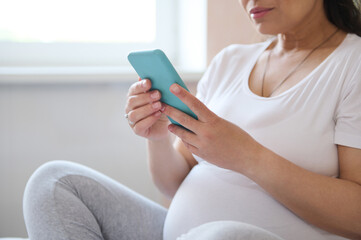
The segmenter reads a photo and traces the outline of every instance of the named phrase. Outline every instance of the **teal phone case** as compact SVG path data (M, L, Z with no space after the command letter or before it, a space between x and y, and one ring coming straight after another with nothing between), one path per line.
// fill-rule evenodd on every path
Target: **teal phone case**
M188 91L188 89L182 80L169 60L162 50L156 49L157 50L131 52L128 56L128 60L135 70L141 79L149 79L152 83L152 89L158 89L161 93L161 101L184 112L189 115L196 119L198 119L196 115L177 97L172 93L171 93L169 89L172 84L176 83ZM179 123L168 117L170 121L174 124L181 126Z

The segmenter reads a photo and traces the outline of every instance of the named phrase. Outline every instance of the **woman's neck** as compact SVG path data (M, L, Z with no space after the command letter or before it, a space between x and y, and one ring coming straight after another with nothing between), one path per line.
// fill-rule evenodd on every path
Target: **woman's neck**
M327 20L326 16L316 16L317 19L311 18L304 22L302 25L287 32L278 34L275 48L276 52L283 53L312 49L326 39L336 31L337 27L332 24Z

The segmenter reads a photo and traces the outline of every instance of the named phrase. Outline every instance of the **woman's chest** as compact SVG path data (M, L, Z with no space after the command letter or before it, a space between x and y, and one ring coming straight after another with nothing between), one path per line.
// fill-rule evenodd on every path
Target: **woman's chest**
M280 97L271 101L255 97L250 93L242 92L235 94L226 98L216 98L208 104L209 108L219 116L232 122L240 127L251 135L259 143L292 162L306 169L322 174L330 176L338 176L338 171L337 148L333 141L334 137L335 122L333 118L335 102L330 99L322 99L311 96L298 96L296 92L290 96Z
M334 49L323 49L310 55L310 51L308 50L289 56L276 56L268 51L264 52L257 61L251 70L248 81L250 90L256 95L265 97L276 96L292 88L304 80L331 54Z

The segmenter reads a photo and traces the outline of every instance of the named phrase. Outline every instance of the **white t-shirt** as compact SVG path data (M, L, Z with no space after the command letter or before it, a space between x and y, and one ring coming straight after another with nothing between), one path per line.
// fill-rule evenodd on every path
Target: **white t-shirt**
M250 134L259 143L299 166L313 172L332 177L338 177L338 170L337 144L361 149L361 38L353 34L348 34L343 42L317 67L306 77L296 85L277 96L266 98L254 94L249 88L248 81L250 73L260 55L269 45L271 41L250 45L231 45L217 55L199 83L197 96L217 115L234 123ZM169 209L164 228L164 240L171 240L193 228L207 222L221 220L231 220L240 221L258 226L274 233L288 240L301 240L345 239L324 231L305 222L278 202L253 181L241 174L215 166L195 156L199 164L194 167L181 185L174 198Z

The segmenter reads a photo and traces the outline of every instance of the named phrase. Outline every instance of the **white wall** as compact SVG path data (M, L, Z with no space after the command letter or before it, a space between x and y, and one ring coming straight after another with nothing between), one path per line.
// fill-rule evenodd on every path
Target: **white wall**
M124 108L127 90L131 83L130 81L125 83L91 84L36 84L0 85L0 230L0 237L26 237L26 233L22 213L22 201L23 191L28 178L37 167L50 160L59 159L64 159L84 164L104 173L157 202L161 202L162 197L151 181L146 162L145 140L133 134L124 118Z

